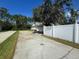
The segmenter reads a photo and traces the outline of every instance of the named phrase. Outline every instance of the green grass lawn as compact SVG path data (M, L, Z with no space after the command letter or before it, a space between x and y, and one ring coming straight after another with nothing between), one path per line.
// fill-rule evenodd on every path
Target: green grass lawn
M2 43L0 45L0 59L12 59L12 58L14 54L15 49L18 37L19 32L18 31L15 33Z
M79 44L74 43L69 41L67 41L63 39L55 38L47 36L44 36L52 40L54 40L60 43L62 43L69 46L79 49Z

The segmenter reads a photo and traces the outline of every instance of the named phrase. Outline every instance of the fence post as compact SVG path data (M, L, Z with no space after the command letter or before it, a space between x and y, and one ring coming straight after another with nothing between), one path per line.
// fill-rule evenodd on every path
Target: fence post
M45 36L45 26L43 26L43 33Z
M79 43L78 36L78 26L77 21L76 19L75 28L75 36L74 37L75 43Z
M54 26L53 28L54 25L52 23L52 38L53 36L53 30Z

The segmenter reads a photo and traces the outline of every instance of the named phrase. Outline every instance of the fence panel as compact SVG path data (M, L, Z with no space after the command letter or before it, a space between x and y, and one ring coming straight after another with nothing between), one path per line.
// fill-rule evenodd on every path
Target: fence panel
M78 44L79 42L79 23L78 25Z
M53 26L44 26L43 30L44 34L44 35L58 38L70 41L77 43L79 43L79 24L73 24L69 25L65 25Z
M48 36L52 36L53 32L52 34L53 31L52 26L44 26L43 30L44 34L44 35Z
M70 41L73 41L73 25L62 25L58 26L53 26L53 37L55 37L63 39Z

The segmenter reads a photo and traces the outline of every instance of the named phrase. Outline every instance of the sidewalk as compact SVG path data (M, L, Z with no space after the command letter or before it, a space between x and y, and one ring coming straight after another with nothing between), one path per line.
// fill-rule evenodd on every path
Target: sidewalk
M8 31L6 32L0 32L0 43L2 43L4 41L10 36L14 33L16 32L14 31Z

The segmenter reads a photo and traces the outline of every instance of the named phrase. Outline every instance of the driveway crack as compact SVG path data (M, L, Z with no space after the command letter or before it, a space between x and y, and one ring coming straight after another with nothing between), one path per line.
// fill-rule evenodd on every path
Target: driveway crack
M74 48L72 48L72 49L68 51L69 52L60 58L60 59L64 59L66 57L71 53Z

